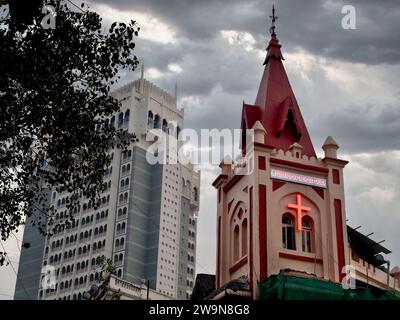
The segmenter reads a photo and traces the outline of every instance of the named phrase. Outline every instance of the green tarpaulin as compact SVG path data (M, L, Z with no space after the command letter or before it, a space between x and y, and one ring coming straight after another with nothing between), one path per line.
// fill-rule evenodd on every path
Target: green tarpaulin
M355 289L343 289L341 285L333 282L319 280L317 279L304 278L281 274L270 276L266 281L258 284L259 292L261 300L378 300L400 300L400 294L390 291L386 291L378 297L373 294L370 289L363 289L359 290Z

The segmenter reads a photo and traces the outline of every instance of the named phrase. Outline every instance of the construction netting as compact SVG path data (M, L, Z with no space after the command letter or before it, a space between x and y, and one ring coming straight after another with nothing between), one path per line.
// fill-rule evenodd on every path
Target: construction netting
M382 290L379 294L368 289L343 289L341 285L333 282L316 279L291 276L289 276L282 273L278 275L272 275L264 282L258 284L260 300L400 300L400 295L398 292Z

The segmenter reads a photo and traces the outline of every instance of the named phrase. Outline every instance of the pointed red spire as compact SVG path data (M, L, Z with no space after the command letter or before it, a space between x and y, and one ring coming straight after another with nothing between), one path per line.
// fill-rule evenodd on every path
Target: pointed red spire
M281 50L281 46L275 32L275 22L278 18L275 14L274 6L271 17L272 23L270 30L271 36L267 50L267 54L264 63L265 67L254 106L248 105L243 105L242 120L242 129L245 128L251 129L255 122L259 120L267 131L265 143L279 149L288 150L293 143L299 143L303 148L304 155L315 156L315 151L310 138L305 124L282 62L284 59Z

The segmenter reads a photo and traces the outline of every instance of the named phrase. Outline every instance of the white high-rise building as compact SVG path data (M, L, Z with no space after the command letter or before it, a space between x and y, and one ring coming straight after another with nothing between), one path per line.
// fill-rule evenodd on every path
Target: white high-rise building
M39 235L35 227L28 227L29 220L24 233L24 242L32 243L29 249L22 249L15 294L15 299L82 299L85 292L102 277L99 268L95 262L97 257L103 255L111 259L117 268L117 276L130 282L138 283L150 280L150 288L174 298L181 299L189 298L193 288L195 276L197 215L199 206L199 188L200 174L194 170L192 165L178 163L174 164L150 163L147 159L149 146L155 142L146 141L146 136L149 130L157 128L176 137L183 126L184 111L177 108L177 98L144 79L143 75L140 79L125 85L111 94L122 103L120 111L108 120L109 124L135 134L139 140L124 151L117 149L112 150L112 164L106 171L104 178L110 187L102 194L101 203L95 210L90 202L83 195L80 199L80 208L76 210L74 223L68 228L63 225L56 234L49 238ZM65 204L69 193L48 192L48 203L56 207L58 221L62 221L66 214ZM46 265L54 266L56 277L56 289L46 289L42 287L41 268Z

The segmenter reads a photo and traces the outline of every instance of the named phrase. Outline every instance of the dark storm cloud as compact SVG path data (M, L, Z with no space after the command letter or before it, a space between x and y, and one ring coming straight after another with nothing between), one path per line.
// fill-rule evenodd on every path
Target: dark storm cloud
M334 1L322 0L283 0L277 1L277 12L279 16L277 26L278 34L288 51L300 47L318 55L355 62L374 64L386 63L391 64L400 63L400 6L397 0L385 0L381 1L371 0ZM95 3L103 3L122 10L132 10L150 13L164 20L176 28L179 36L203 42L212 37L220 30L232 29L250 32L258 41L259 48L265 48L267 29L270 23L267 18L270 13L271 1L252 0L254 1L226 0L187 1L177 0L164 1L160 0L100 0ZM342 15L341 10L344 5L354 5L356 12L356 30L344 30L341 25Z
M183 106L188 107L185 118L186 126L194 128L238 128L242 101L253 104L262 71L261 60L257 59L255 54L231 45L218 34L220 30L237 30L250 32L257 41L255 46L264 50L267 36L268 17L272 2L259 0L249 1L231 0L197 1L113 0L96 1L118 9L148 13L173 26L176 31L177 42L165 44L138 38L136 54L143 59L147 68L157 68L163 76L155 81L158 85L172 92L175 81L179 82L179 97L198 97L200 102L191 105L184 101ZM278 26L277 31L283 45L283 53L298 52L298 48L325 57L328 61L343 60L371 64L400 62L399 52L400 38L399 5L394 1L355 0L351 2L318 0L277 1ZM340 94L346 94L334 81L329 80L319 68L314 68L308 73L314 88L303 87L304 79L288 71L295 92L300 97L306 92L303 98L302 110L316 146L320 146L327 135L333 135L342 146L343 150L385 150L399 148L400 116L398 107L378 105L370 109L361 104L355 105L347 110L330 108L321 113L316 122L311 120L319 103L308 104L310 88L318 98L335 99L335 89ZM341 26L341 9L344 4L351 4L356 8L357 30L344 30ZM178 74L168 71L168 64L179 64L183 71ZM287 60L286 65L294 62Z
M317 135L321 138L328 136L329 134L333 134L335 139L341 147L342 152L352 152L352 153L396 150L400 150L400 106L387 105L381 106L350 107L341 110L328 113L320 119L318 125L312 124Z

